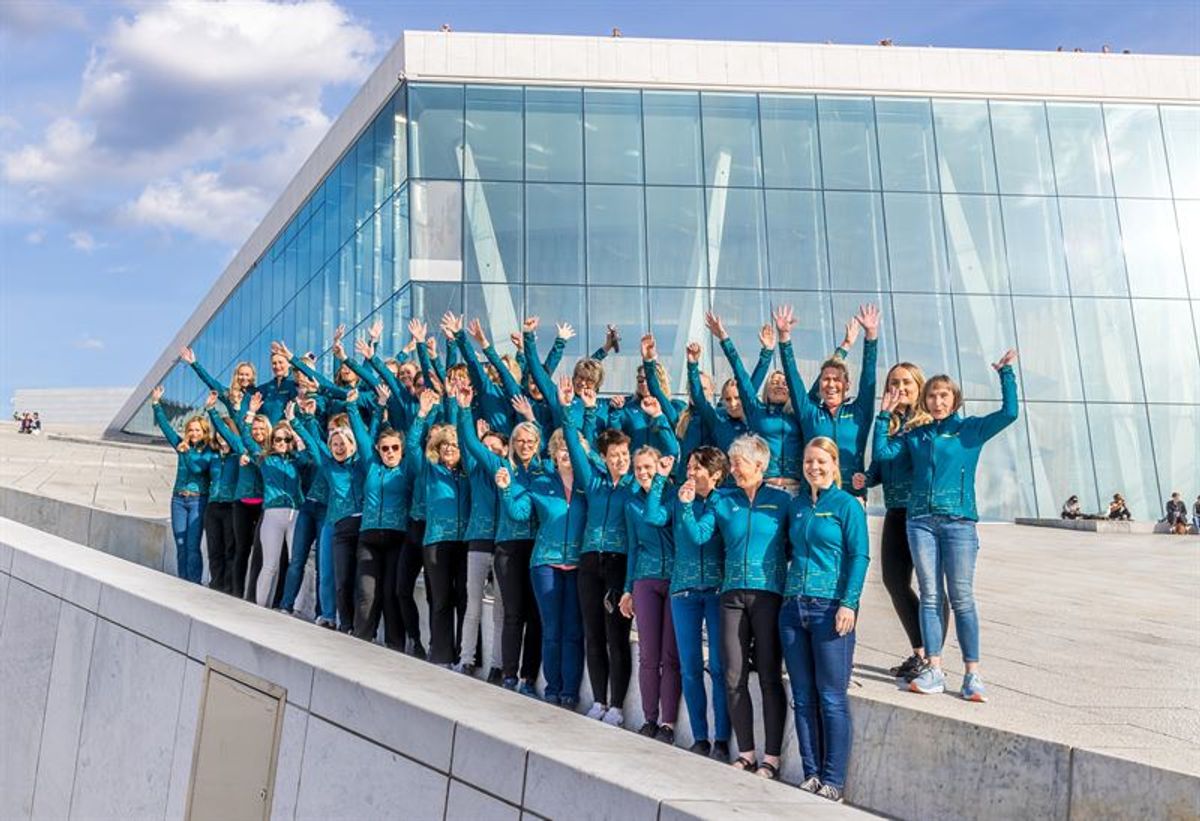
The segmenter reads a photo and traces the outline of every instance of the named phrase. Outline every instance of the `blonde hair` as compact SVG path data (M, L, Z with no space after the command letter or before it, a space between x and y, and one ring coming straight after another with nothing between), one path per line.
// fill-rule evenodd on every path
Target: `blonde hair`
M339 425L328 430L327 443L332 451L332 442L335 437L341 437L348 450L348 458L356 453L357 449L357 442L351 429L347 426Z
M532 459L536 459L536 451L540 451L542 442L541 431L537 425L529 421L525 421L518 424L513 428L509 438L509 458L515 465L517 461L512 447L512 443L516 438L519 433L529 433L535 438L535 455Z
M693 407L688 404L679 414L675 428L675 432L676 436L681 442L686 434L693 416Z
M183 427L183 432L186 434L187 427L194 422L200 425L202 433L202 444L209 448L215 448L214 432L207 416L200 414L196 414L187 419Z
M430 463L441 464L439 449L442 444L452 442L457 445L458 441L457 430L455 426L450 424L436 424L431 429L425 447L426 458Z
M662 453L656 448L650 445L643 445L634 452L633 457L634 460L643 456L651 456L656 463L662 458Z
M920 394L918 406L921 412L930 417L927 402L927 396L932 389L939 386L948 386L952 392L954 400L954 406L951 412L956 412L963 407L963 396L961 387L947 374L938 374L926 381Z
M235 365L231 374L231 380L230 389L231 397L235 392L240 396L242 389L238 386L237 377L238 372L244 367L249 368L251 375L251 385L257 384L257 372L255 366L250 361L240 361Z
M834 479L835 484L841 489L842 485L839 448L836 443L828 437L822 436L812 438L806 445L804 449L813 448L821 450L831 457L834 463L835 468Z
M547 442L547 452L553 457L556 452L567 448L565 434L562 428L555 429ZM580 441L585 451L590 450L587 440L583 437L581 433L577 433Z
M669 375L664 366L656 360L653 364L658 381L663 393L670 395L670 380ZM638 367L638 372L644 374L645 372L645 366L643 365Z
M597 391L603 382L604 374L604 370L603 366L599 361L589 358L585 358L580 360L575 364L572 375L572 379L582 378L594 382Z
M288 432L292 438L289 444L289 451L295 450L296 442L298 435L291 424L286 420L281 420L273 426L268 441L272 448L274 444L274 435L281 430Z
M265 414L255 414L250 423L251 438L253 438L252 430L254 422L261 422L266 428L265 442L269 445L274 428L274 426L269 418Z
M781 369L776 369L769 373L763 383L763 401L766 402L766 396L768 385L772 379L777 376L784 380L785 388L787 383L786 375ZM794 413L791 398L791 393L789 389L787 401L783 405L785 411L789 413ZM734 383L736 387L735 379ZM743 399L743 405L745 404Z
M931 417L922 406L921 398L923 394L926 379L921 368L913 363L902 361L892 366L885 375L884 386L886 390L894 372L900 369L906 370L916 383L917 389L917 403L912 407L908 407L902 412L900 407L893 409L889 423L889 435L894 435L902 429L907 430L925 425L932 421Z

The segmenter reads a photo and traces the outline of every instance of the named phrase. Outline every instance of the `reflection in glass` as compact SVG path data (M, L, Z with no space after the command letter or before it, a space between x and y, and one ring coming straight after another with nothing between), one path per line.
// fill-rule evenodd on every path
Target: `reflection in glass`
M766 244L761 191L751 189L711 188L706 190L708 198L707 221L708 255L713 284L719 287L761 288L766 286Z
M985 101L933 100L933 107L935 128L937 139L941 188L943 192L995 193L996 183L988 109Z
M423 319L431 329L436 328L444 312L451 311L457 314L462 312L462 285L458 283L446 283L414 282L410 289L411 309L411 316ZM444 356L444 336L439 342L439 355Z
M821 150L824 186L833 189L876 189L880 188L879 167L876 145L873 101L869 98L818 97L818 109L821 138Z
M1100 509L1095 487L1095 474L1091 459L1091 450L1083 404L1029 403L1022 406L1027 415L1033 462L1033 475L1039 515L1044 518L1058 518L1064 503L1071 495L1077 495L1084 512L1096 512ZM1022 369L1028 371L1028 360L1023 360Z
M1092 441L1100 503L1104 512L1114 493L1121 493L1125 498L1134 520L1154 520L1160 517L1162 508L1153 467L1152 447L1147 425L1145 405L1088 404L1087 411Z
M1139 402L1143 400L1143 394L1136 339L1130 304L1127 300L1075 298L1073 302L1075 322L1086 397L1090 401L1127 402Z
M1004 250L1002 228L998 198L993 197L962 195L943 195L943 209L949 247L952 285L955 291L966 292L1002 293L1008 291L1007 261Z
M1020 350L1030 355L1021 358L1021 373L1024 396L1029 400L1082 400L1083 396L1070 301L1064 298L1054 299L1026 297L1014 297L1013 302Z
M527 184L526 189L526 233L527 281L531 283L584 283L584 224L583 187L578 185Z
M589 284L640 285L646 282L645 237L645 223L643 217L643 188L630 186L588 185L586 192L587 230L587 279Z
M1128 289L1121 238L1121 229L1118 221L1115 201L1108 199L1089 199L1063 198L1058 201L1061 217L1065 249L1072 293L1078 295L1115 296L1128 294Z
M410 140L412 153L410 160L410 173L412 177L450 179L462 177L459 154L463 139L463 90L461 86L447 85L423 85L415 84L408 87Z
M1170 197L1171 193L1157 107L1148 105L1105 105L1104 110L1116 195L1122 197Z
M1055 194L1055 186L1044 107L1042 103L1008 102L992 101L991 106L992 127L1000 191L1007 194Z
M811 291L772 291L769 296L773 305L792 305L798 322L792 333L792 347L802 381L808 386L817 378L820 366L830 355L843 338L844 316L852 315L860 302L878 299L872 295L852 294L837 294L831 299L831 294ZM854 303L854 307L847 314L842 308L835 312L834 303L839 297L846 304ZM857 371L850 362L852 379L857 379ZM758 350L756 342L754 353Z
M931 105L929 100L876 98L875 105L883 186L884 190L921 191L938 191L938 181Z
M1134 300L1132 302L1148 402L1176 402L1200 404L1200 381L1197 377L1200 354L1197 350L1194 333L1190 333L1190 312L1188 303L1183 300Z
M651 327L647 315L645 290L641 288L589 287L587 305L587 329L577 329L586 337L584 349L590 353L604 342L607 325L611 324L617 327L622 340L621 351L616 354L610 353L603 362L605 376L602 388L607 393L632 393L636 385L636 370L642 364L639 341L642 335ZM672 350L667 339L658 339L660 360L666 367L670 367Z
M512 348L508 336L519 329L525 312L522 297L523 289L518 285L497 282L491 283L486 282L465 285L465 295L464 312L467 317L480 319L486 335L491 343L495 345L498 351L511 352Z
M1187 294L1173 206L1170 201L1134 200L1117 200L1129 280L1130 292L1135 296L1186 298Z
M878 193L826 191L825 196L825 213L828 239L831 281L837 289L872 291L888 289L887 263L881 197Z
M461 254L461 229L462 193L461 184L456 182L423 182L415 181L410 183L411 211L411 244L410 275L413 280L460 280L462 275ZM344 268L351 245L343 246L342 262ZM345 282L353 282L352 277L347 277Z
M577 182L582 180L582 92L578 89L527 87L525 93L525 137L526 179L533 181Z
M584 93L584 118L586 177L589 182L638 183L642 181L642 129L640 92L634 91L587 89Z
M765 186L781 188L819 188L821 183L818 149L816 110L815 98L808 96L782 95L759 95Z
M913 363L921 367L927 377L939 374L947 374L957 381L959 372L953 309L950 296L945 294L925 295L894 293L892 297L894 316L894 331L897 342L897 359Z
M772 289L821 289L829 287L822 200L819 191L766 190L765 195L766 200L770 270L770 281Z
M699 185L703 183L701 164L701 140L699 95L694 92L673 92L647 91L642 94L644 125L646 183L651 184L668 184Z
M713 290L712 295L712 311L722 318L726 329L748 369L752 369L760 348L758 337L759 330L769 317L768 293L761 291L739 290ZM718 385L733 375L725 357L713 342L714 377Z
M978 513L983 520L1011 519L1013 510L1035 510L1035 489L1030 464L1030 454L1027 430L1027 422L1023 414L998 435L988 441L979 460L976 476L976 494ZM964 409L965 414L974 416L985 415L999 409L1000 402L995 400L969 402Z
M701 102L706 183L710 186L758 186L762 184L757 97L749 94L701 93Z
M1200 491L1200 461L1195 457L1200 451L1200 413L1193 407L1150 405L1148 409L1154 444L1154 454L1158 469L1159 485L1164 502L1171 492L1180 492L1190 509ZM1165 510L1160 507L1158 515L1165 515Z
M1063 195L1084 195L1111 196L1113 192L1109 159L1101 107L1096 104L1070 103L1048 103L1047 112L1058 194Z
M1191 298L1200 298L1200 201L1176 200L1175 207L1178 223L1178 229L1187 277L1189 291Z
M1173 194L1177 198L1200 198L1200 107L1160 106Z
M649 278L651 285L666 285L690 287L704 287L708 285L703 189L675 187L646 187L645 192Z
M524 89L517 87L470 85L466 87L466 117L465 126L466 140L465 175L468 179L521 180L523 175L522 113Z
M575 337L567 341L563 359L557 374L570 373L577 359L591 353L590 349L585 352L587 330L585 305L586 293L582 288L558 286L533 285L526 287L526 317L540 317L541 323L538 335L540 353L544 358L552 345L555 337L555 323L565 322L573 326L577 333ZM608 384L601 386L604 393L611 392ZM626 344L636 344L634 340L625 339Z
M935 194L885 193L883 197L887 228L887 241L892 287L897 290L928 291L944 292L950 290L942 210L940 197Z
M999 382L996 372L991 366L1006 349L1018 347L1009 299L1005 296L971 296L955 295L954 304L960 363L962 368L961 383L965 398L999 398Z
M1012 290L1017 293L1066 295L1068 290L1062 234L1056 200L1044 197L1001 197L1009 269Z
M523 186L517 183L485 182L466 182L464 189L464 209L466 232L464 254L467 281L498 283L519 282L523 279Z

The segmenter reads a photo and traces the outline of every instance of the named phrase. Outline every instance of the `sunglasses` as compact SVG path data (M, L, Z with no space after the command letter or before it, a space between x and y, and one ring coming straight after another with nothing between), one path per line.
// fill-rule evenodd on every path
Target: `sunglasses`
M451 448L458 449L458 444L451 442L443 442L438 445L439 448Z
M272 438L272 442L279 443L292 443L292 436L276 436Z
M381 453L399 452L401 449L401 445L397 444L382 444L378 446Z

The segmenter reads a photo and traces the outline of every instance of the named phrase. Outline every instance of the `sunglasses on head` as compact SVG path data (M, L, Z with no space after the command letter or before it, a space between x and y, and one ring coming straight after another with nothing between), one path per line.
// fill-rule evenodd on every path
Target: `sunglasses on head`
M384 453L397 452L401 450L401 444L381 444L377 446L379 447L380 452Z

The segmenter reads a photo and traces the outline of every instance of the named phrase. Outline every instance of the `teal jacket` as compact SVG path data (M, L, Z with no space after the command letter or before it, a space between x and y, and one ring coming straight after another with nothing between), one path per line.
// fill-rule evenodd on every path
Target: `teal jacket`
M581 441L573 420L568 415L563 429L577 485L582 488L586 499L586 520L585 535L582 548L582 552L607 552L626 554L628 546L628 539L624 508L628 501L632 476L627 474L614 481L606 467L602 468L593 463Z
M205 495L209 494L211 466L217 455L215 451L206 446L191 448L184 452L177 451L183 440L179 433L174 430L160 404L154 403L153 408L154 418L170 445L176 449L177 467L173 489L173 493L183 493Z
M803 444L799 419L785 404L769 403L759 398L732 340L725 338L720 344L731 366L738 389L748 427L763 438L769 446L771 457L765 476L770 477L781 477L795 478L801 476Z
M366 467L363 479L363 512L361 530L377 530L406 531L411 489L406 462L412 459L413 444L405 440L403 460L394 467L384 466L372 443L358 449ZM360 421L356 422L357 414L349 414L357 442L372 442ZM414 446L420 448L419 442Z
M672 578L675 554L674 535L668 522L662 522L661 512L665 507L655 502L657 516L649 517L651 495L661 498L665 487L672 487L662 475L656 475L648 491L636 485L631 486L624 509L628 542L625 592L632 592L634 582L641 579L668 580Z
M263 509L281 508L298 510L304 502L303 483L303 470L313 459L307 450L291 452L285 455L271 453L267 454L247 435L243 435L243 442L249 456L258 463L263 488Z
M240 500L264 498L264 490L260 466L256 460L249 458L248 452L242 452L247 461L239 460L239 469L237 482L235 488L235 497ZM234 424L238 439L245 451L244 443L252 432L252 427L246 425L238 416L234 415L230 417Z
M469 519L464 538L468 541L478 540L495 541L500 509L499 494L494 482L494 475L500 465L495 463L501 459L485 447L478 438L473 414L470 409L460 409L457 425L461 456L468 477L470 501ZM482 457L481 450L491 454L496 461Z
M452 469L428 460L423 447L417 446L412 449L414 464L418 465L417 480L423 488L426 527L423 544L427 546L445 542L465 541L471 506L470 480L465 470L465 464L461 457L458 465ZM416 430L420 425L413 425Z
M906 448L898 456L886 461L881 461L873 458L870 466L865 472L867 488L882 485L885 506L886 510L907 509L912 480L912 463Z
M559 475L554 471L532 476L526 487L514 483L500 492L501 502L508 516L517 521L526 521L536 514L538 524L530 567L550 565L569 567L577 567L582 550L587 503L576 474L569 500Z
M718 533L725 546L723 575L721 591L744 590L761 590L782 594L787 570L786 556L788 515L791 498L786 491L764 484L757 491L752 505L741 488L721 488L711 493L701 515L697 516L694 505L681 505L679 509L680 520L691 540L697 543L706 543Z
M580 397L576 396L568 408L563 408L558 401L557 387L551 378L550 373L539 360L536 333L525 332L523 338L529 365L529 374L534 384L542 394L549 413L548 423L538 419L544 430L552 431L563 426L567 417L571 418L580 429L590 444L594 446L595 435L608 428L617 426L620 411L611 409L608 399L599 399L594 409L585 409ZM605 352L601 349L593 354L592 359L603 360ZM585 414L589 417L585 423Z
M208 411L210 421L214 429L230 447L230 452L222 454L217 450L210 465L210 502L232 502L239 498L236 493L240 467L240 457L246 452L239 436L230 431L214 408Z
M701 591L713 591L720 588L723 575L724 548L719 532L714 532L706 541L698 542L692 538L690 530L683 522L682 503L677 498L664 498L668 493L674 497L674 487L666 482L652 485L647 501L644 517L647 523L659 526L671 525L673 529L674 559L671 575L670 594L674 594L690 590ZM707 500L698 496L686 507L691 507L691 518L695 520L703 516Z
M316 435L303 417L298 417L301 422L293 427L304 441L326 484L326 522L336 523L348 517L362 514L364 503L364 482L366 470L366 459L363 452L364 448L370 450L371 444L369 437L360 438L356 433L356 453L340 463L332 455L324 441ZM355 420L351 417L352 426Z
M975 491L976 470L983 445L1018 418L1018 403L1016 377L1010 365L999 370L1003 407L985 416L965 417L958 413L939 421L906 431L896 436L888 436L889 414L881 413L875 423L874 459L885 463L907 453L912 465L912 479L907 514L911 518L930 515L942 515L970 520L978 520Z
M548 468L545 462L536 456L527 467L494 453L483 445L478 436L471 416L463 413L460 417L460 428L459 437L464 456L468 461L471 479L472 517L471 525L475 525L475 505L477 499L486 498L493 507L495 523L493 536L476 536L468 535L468 539L477 538L493 539L497 543L510 541L533 540L535 533L535 522L531 520L517 521L508 515L499 498L499 492L494 483L495 473L504 466L512 477L514 484L526 488L535 476L545 474Z
M476 355L465 333L460 330L455 334L455 342L466 365L475 396L473 406L477 416L485 420L490 429L508 434L516 422L512 407L503 387L489 377L486 370Z
M835 600L842 606L857 610L869 560L869 545L865 511L858 499L835 485L819 492L815 503L810 494L802 494L791 500L788 530L790 559L784 595L788 597L801 596Z
M239 419L248 411L250 398L255 393L261 394L263 401L261 413L269 418L273 425L283 418L286 404L297 397L297 386L295 381L290 375L279 380L273 378L243 393L240 402L235 406L229 398L228 387L221 384L197 361L192 364L193 369L210 390L216 391L221 401L228 409L232 418Z
M348 411L353 407L364 418L371 419L376 403L374 389L377 382L363 376L370 373L348 360L335 359L334 366L335 374L343 364L347 364L360 378L360 383L357 388L357 399L352 403L347 401L351 388L336 384L324 375L312 368L300 358L294 357L289 361L293 367L317 383L318 387L318 395L326 400L325 417Z

